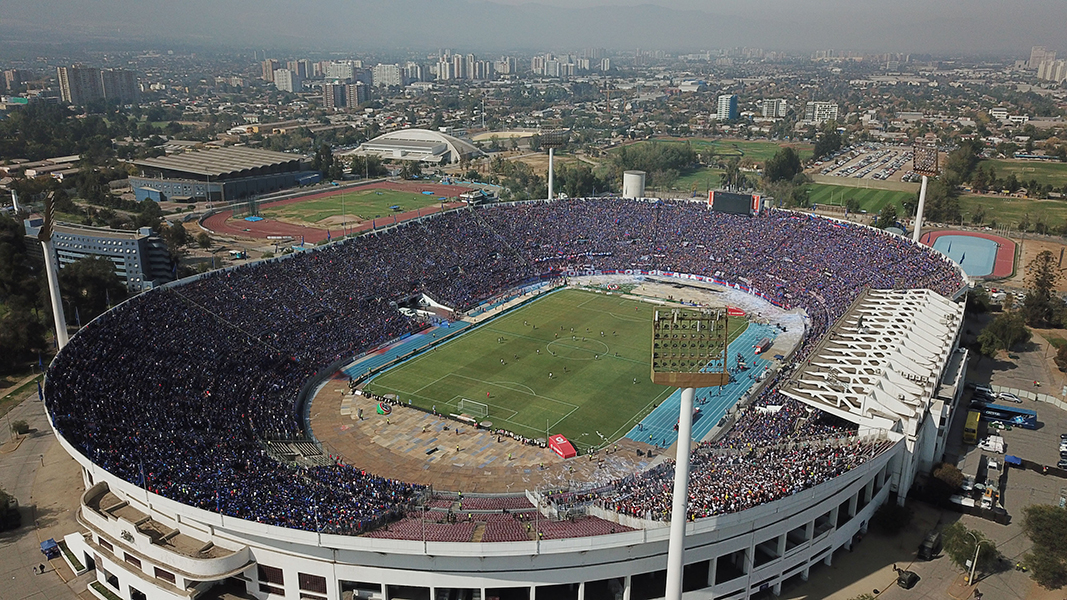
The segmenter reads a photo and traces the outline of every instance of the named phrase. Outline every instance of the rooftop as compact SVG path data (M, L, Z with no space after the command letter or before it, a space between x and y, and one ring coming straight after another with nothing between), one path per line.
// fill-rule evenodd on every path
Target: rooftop
M224 147L189 152L175 155L139 160L132 163L138 166L208 176L220 177L254 169L275 166L301 160L301 155L290 154L245 147Z
M928 289L911 290L869 290L857 300L813 352L809 361L781 390L785 395L862 426L893 430L900 421L905 433L912 433L928 407L941 378L941 371L950 358L962 320L963 307Z

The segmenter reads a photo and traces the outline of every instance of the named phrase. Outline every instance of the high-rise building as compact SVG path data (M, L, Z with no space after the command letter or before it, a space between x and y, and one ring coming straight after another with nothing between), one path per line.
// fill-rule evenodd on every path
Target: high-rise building
M373 67L372 74L372 79L374 87L384 87L399 86L403 84L403 80L399 64L378 64Z
M1034 46L1032 48L1030 58L1027 64L1028 68L1037 70L1039 68L1042 62L1050 62L1056 60L1056 51L1049 51L1043 46Z
M452 63L449 60L443 59L437 63L437 79L440 81L446 81L455 79Z
M466 70L466 64L465 57L457 54L458 55L452 55L451 59L452 65L452 79L465 79L469 76Z
M407 82L411 82L424 81L424 74L422 65L413 61L408 61L404 67L404 76Z
M32 71L15 69L4 70L4 77L5 89L9 90L9 91L22 84L35 78L35 73Z
M353 80L355 76L355 67L350 61L340 61L338 62L331 62L326 66L325 75L325 79L343 81L347 82Z
M1061 59L1059 60L1046 60L1041 63L1037 70L1037 75L1038 79L1050 81L1057 83L1063 82L1067 77L1067 61Z
M287 69L294 72L302 79L306 79L308 76L310 62L306 60L289 60L286 64Z
M738 99L737 95L731 94L725 94L718 96L717 108L718 120L723 121L735 120L738 116Z
M57 75L60 86L61 99L68 104L80 105L92 100L103 98L103 91L101 86L100 69L78 66L70 67L57 67Z
M356 82L345 85L345 98L346 106L353 108L369 100L369 92L367 86L362 82Z
M328 110L336 110L342 108L346 105L345 100L345 84L336 82L332 83L325 83L323 86L323 107Z
M496 72L503 74L513 74L517 73L517 69L516 58L504 56L495 63L494 68Z
M762 116L769 118L781 118L786 116L787 108L787 102L783 99L764 99L762 105Z
M266 81L273 82L274 80L274 71L279 69L280 65L279 61L272 59L266 59L261 64L262 73L261 78Z
M105 100L124 102L135 102L139 97L140 90L136 72L122 69L105 69L100 72L102 94Z
M600 62L600 71L610 71L612 68L612 62L610 58L603 58Z
M291 70L287 69L277 69L274 73L273 80L278 90L293 92L298 92L302 90L303 86L303 79L298 74Z
M838 117L838 104L831 102L817 101L815 102L807 102L805 106L805 113L804 120L813 122L816 124L821 124L827 121L836 121Z

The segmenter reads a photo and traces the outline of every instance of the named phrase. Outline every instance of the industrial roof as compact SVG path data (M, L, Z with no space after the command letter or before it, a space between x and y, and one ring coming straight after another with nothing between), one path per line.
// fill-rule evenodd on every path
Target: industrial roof
M133 161L137 166L209 176L221 176L235 174L253 169L274 166L301 160L301 156L297 155L244 147L225 147L188 152L176 155Z
M859 298L814 351L807 363L781 390L783 394L849 421L873 428L893 429L899 422L905 434L913 434L936 390L943 369L951 356L963 316L963 306L925 289L911 290L870 290Z

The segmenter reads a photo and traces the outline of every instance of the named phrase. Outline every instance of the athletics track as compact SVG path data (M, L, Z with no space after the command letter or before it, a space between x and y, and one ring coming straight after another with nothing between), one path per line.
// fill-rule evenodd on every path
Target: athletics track
M1016 244L1012 240L998 236L981 232L959 231L932 231L922 235L920 239L922 244L933 247L939 237L947 236L976 237L997 243L997 248L992 267L991 273L983 278L997 279L1010 277L1014 271Z
M754 353L755 345L764 338L775 339L776 331L772 326L751 323L729 346L728 356L731 366L736 365L737 356L742 356L749 368L743 371L731 373L731 381L723 387L700 388L696 390L695 405L701 409L699 417L693 420L692 439L700 442L717 424L720 420L756 382L758 376L765 371L769 362ZM624 437L636 441L667 448L676 443L678 431L673 430L679 419L681 398L681 389L677 389Z
M253 222L233 218L233 210L229 209L212 215L203 220L203 227L216 234L259 239L278 239L289 237L293 241L302 240L306 243L316 244L334 237L367 231L381 227L387 227L399 222L441 211L440 205L374 219L350 226L344 232L336 228L332 231L325 229L265 219ZM432 183L406 182L381 182L343 188L333 188L316 193L264 203L259 208L276 207L338 195L344 192L372 189L385 189L418 193L431 190L435 196L457 197L461 194L468 192L470 188ZM445 210L465 205L461 202L452 202L445 204Z

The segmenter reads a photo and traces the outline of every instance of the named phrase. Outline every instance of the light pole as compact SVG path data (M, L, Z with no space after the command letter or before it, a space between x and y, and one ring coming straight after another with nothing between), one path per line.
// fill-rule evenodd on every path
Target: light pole
M982 541L972 532L968 531L968 535L975 539L976 545L974 556L972 561L970 574L968 579L968 583L973 586L974 582L974 578L979 552Z

